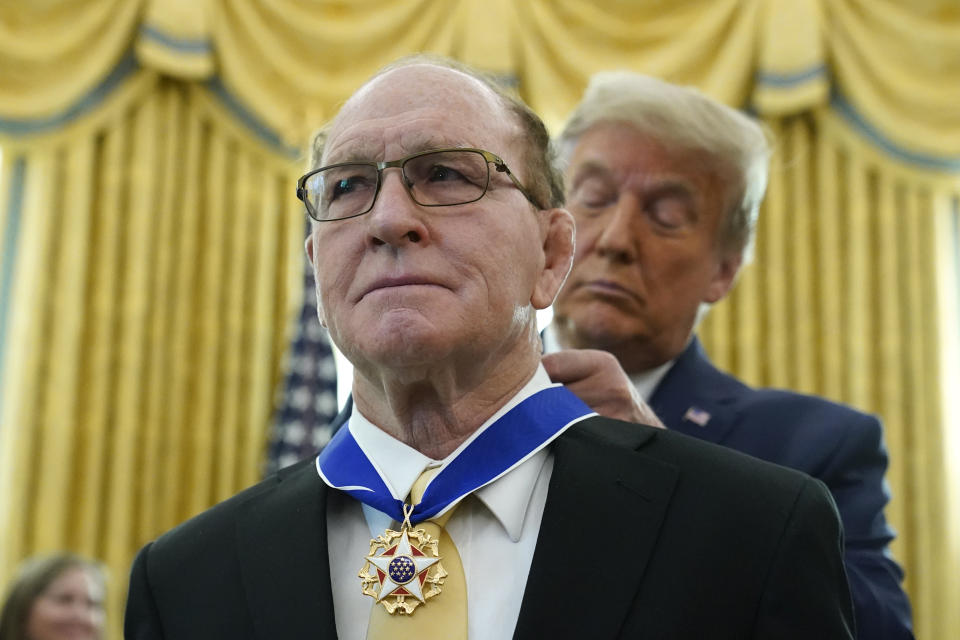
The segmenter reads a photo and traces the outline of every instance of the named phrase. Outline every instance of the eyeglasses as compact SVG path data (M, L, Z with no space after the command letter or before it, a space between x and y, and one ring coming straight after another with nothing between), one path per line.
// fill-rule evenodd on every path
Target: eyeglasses
M339 163L319 168L302 176L297 182L297 196L304 204L310 217L320 222L346 219L365 214L373 208L382 184L382 171L388 168L399 168L402 173L402 182L413 200L420 205L429 207L450 206L470 203L479 200L487 192L490 180L489 166L491 162L498 172L505 173L526 199L539 209L543 209L513 174L501 158L488 151L470 148L426 150L394 161Z

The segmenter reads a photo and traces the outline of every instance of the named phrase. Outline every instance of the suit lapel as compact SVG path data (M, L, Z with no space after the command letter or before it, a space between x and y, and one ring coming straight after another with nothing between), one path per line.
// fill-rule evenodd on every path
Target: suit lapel
M326 506L327 488L314 471L312 461L306 461L280 472L277 486L252 498L243 505L237 528L240 563L250 611L254 613L253 625L260 639L308 637L336 639L326 537Z
M668 428L700 439L720 444L727 438L736 421L737 416L736 401L742 384L716 369L709 361L698 339L694 337L663 379L650 399L651 407Z
M657 436L657 430L596 417L570 430L554 444L555 461L546 505L514 638L569 637L615 637L637 594L678 476L677 468L638 454L636 450Z

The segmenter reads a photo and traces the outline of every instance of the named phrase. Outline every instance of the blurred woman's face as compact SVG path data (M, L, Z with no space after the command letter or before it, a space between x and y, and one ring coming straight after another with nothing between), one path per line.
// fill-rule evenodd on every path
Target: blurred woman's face
M65 571L52 582L38 597L31 608L27 621L27 637L31 640L96 640L101 638L104 621L103 602L104 598L103 587L85 568L74 567Z

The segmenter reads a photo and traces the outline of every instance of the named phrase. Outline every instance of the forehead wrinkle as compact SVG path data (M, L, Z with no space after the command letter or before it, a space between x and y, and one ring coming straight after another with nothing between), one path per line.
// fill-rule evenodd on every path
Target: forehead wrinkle
M585 177L600 176L613 179L622 184L624 188L631 190L641 189L646 190L654 189L659 190L669 189L692 193L697 190L694 182L681 174L670 171L657 170L657 171L642 170L632 167L616 167L606 162L603 157L589 158L573 166L571 174L571 185Z
M627 190L640 192L669 190L681 192L693 196L703 189L694 178L682 171L666 168L639 168L631 164L622 166L618 163L610 163L603 154L592 154L582 160L571 165L570 170L570 181L571 185L586 177L600 176L614 180Z
M682 193L692 196L701 191L694 182L680 175L667 172L655 172L629 176L624 182L625 187L632 190L639 190L647 192L653 191L662 192L669 191Z
M405 154L441 147L473 147L488 148L479 140L490 140L492 124L502 128L497 132L502 138L516 128L500 97L478 80L459 71L430 64L418 64L392 70L371 80L348 99L334 120L322 160L323 164L330 164L333 157L341 161L383 159L385 141L390 125L378 126L404 114L407 118L398 137L399 145ZM430 98L426 103L422 92L408 90L409 85L426 80L434 87ZM365 138L369 138L375 149L362 146ZM360 142L355 144L351 139L357 126L361 131L355 135ZM422 119L411 116L418 111L425 113ZM484 116L499 114L507 117L497 119ZM342 153L341 148L348 144L354 148ZM455 133L448 125L451 121L457 125ZM447 132L446 136L437 135L436 129ZM444 113L444 119L438 118L438 112ZM494 149L501 156L504 150Z
M614 173L609 165L601 159L597 158L591 158L570 167L570 183L571 185L583 178L596 175L601 175L605 177L611 176L612 177Z
M471 131L469 137L460 132L455 135L444 135L436 130L436 117L425 117L404 123L394 145L399 147L400 151L394 153L397 157L386 158L386 135L394 127L378 125L386 119L364 120L348 127L342 132L335 132L332 144L328 143L322 161L326 165L342 162L362 162L392 160L422 151L445 148L483 147L472 138L481 133ZM359 126L359 132L353 132Z

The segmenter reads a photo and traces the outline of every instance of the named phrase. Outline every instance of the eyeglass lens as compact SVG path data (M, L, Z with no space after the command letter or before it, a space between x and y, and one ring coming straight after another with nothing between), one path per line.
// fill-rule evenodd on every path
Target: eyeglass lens
M427 206L457 205L475 201L485 194L489 178L489 168L486 159L476 151L441 151L415 156L408 159L402 165L404 182L415 202ZM320 219L330 220L358 215L372 208L378 189L378 170L373 164L345 164L325 169L307 179L305 186L310 204Z

